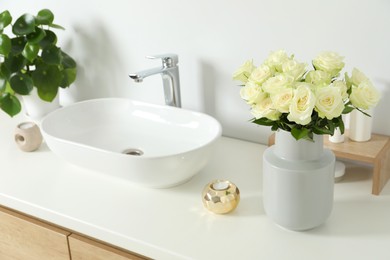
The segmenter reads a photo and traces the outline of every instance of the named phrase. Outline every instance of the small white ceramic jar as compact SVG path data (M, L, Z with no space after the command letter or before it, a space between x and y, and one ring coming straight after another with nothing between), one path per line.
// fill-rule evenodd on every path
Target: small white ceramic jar
M39 128L35 123L31 122L23 122L18 125L15 130L15 141L17 145L22 151L29 152L37 150L40 146L42 142L43 139Z

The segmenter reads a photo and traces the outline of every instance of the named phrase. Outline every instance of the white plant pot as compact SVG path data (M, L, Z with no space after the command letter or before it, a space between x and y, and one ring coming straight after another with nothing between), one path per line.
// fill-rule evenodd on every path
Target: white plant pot
M82 98L80 94L78 89L74 87L68 87L66 88L59 88L59 101L61 106L64 107L80 101L82 100Z
M323 224L330 215L333 205L334 172L335 162L335 157L332 151L323 148L323 136L315 135L314 142L303 140L296 141L290 132L282 131L277 131L275 138L275 145L266 149L263 158L263 201L266 214L278 225L287 229L297 231L301 231L313 228Z
M358 142L362 142L369 141L371 138L372 126L372 117L367 116L357 110L353 110L350 114L350 121L349 138L354 141ZM364 112L372 116L373 114L373 110L372 109Z
M38 90L34 87L32 91L31 91L29 95L23 95L22 97L23 103L27 116L34 120L41 120L44 116L60 107L59 101L58 94L52 102L48 102L43 100L39 98L37 91Z
M340 128L337 127L334 132L333 136L329 136L329 141L333 143L341 143L345 141L345 139L344 134L341 134Z

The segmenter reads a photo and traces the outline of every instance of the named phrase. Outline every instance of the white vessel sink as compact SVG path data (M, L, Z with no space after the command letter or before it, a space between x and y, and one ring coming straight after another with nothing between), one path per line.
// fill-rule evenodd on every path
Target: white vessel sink
M110 175L122 178L141 185L156 188L163 188L175 186L188 180L200 171L206 164L212 152L212 147L221 134L221 127L218 121L207 115L174 107L155 105L122 98L105 98L80 102L54 111L44 118L41 127L42 133L49 148L56 154L71 163Z

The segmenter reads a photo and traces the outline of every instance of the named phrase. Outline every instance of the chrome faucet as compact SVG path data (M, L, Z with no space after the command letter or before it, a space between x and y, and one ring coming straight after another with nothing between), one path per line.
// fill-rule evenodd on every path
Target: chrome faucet
M157 74L161 74L163 82L165 101L166 105L178 107L181 108L180 86L178 62L178 56L175 54L164 54L162 55L147 56L146 58L153 59L162 59L162 67L154 68L146 70L141 71L136 73L129 74L129 77L133 79L136 82L142 82L144 78Z

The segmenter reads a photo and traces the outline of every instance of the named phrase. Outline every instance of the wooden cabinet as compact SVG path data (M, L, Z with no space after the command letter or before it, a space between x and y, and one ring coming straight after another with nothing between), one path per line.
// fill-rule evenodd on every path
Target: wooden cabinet
M130 260L150 259L145 257L116 248L104 243L76 234L72 231L57 227L31 217L0 206L0 259L3 260Z
M125 252L103 244L98 242L76 234L72 234L69 238L70 252L71 252L72 260L130 260L128 259L137 260L146 259L146 258Z
M54 260L69 260L70 258L67 238L71 233L55 227L41 222L10 210L0 207L0 259L5 260Z

